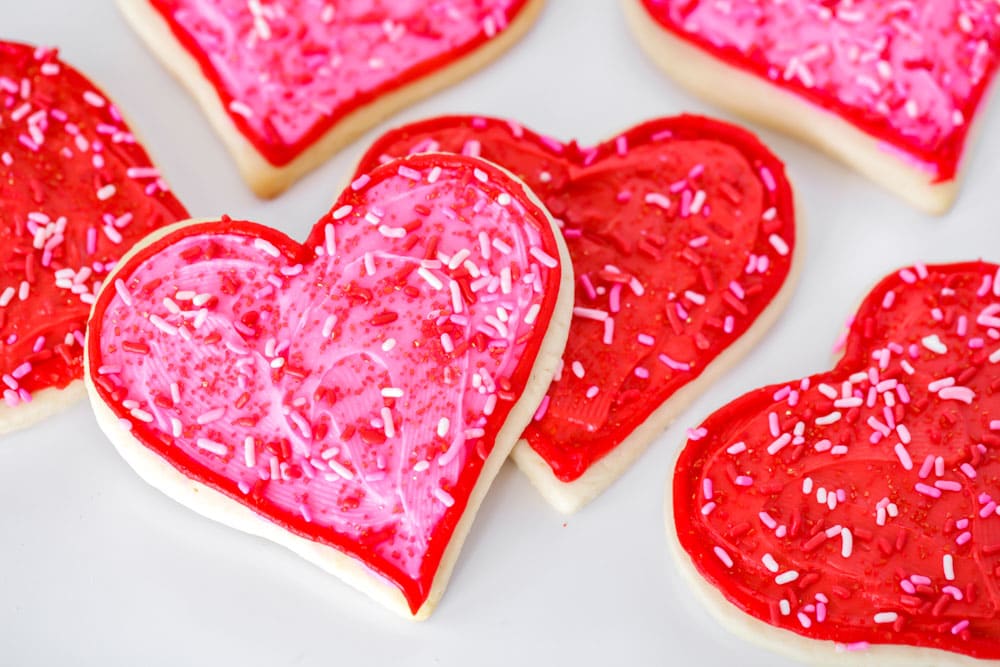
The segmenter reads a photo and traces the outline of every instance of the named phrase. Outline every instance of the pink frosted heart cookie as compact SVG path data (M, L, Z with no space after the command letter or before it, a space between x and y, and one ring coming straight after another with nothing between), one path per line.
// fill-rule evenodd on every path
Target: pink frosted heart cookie
M0 381L0 433L27 426L82 396L83 329L96 293L117 259L135 242L157 227L188 217L184 207L175 199L113 103L86 77L58 58L56 50L0 41Z
M624 0L627 15L641 45L661 67L684 85L714 103L810 141L921 209L938 214L948 209L957 194L967 144L996 72L1000 42L1000 5L990 0L921 0L913 2L791 0L783 2L692 0Z
M302 245L269 228L238 220L190 221L153 236L121 263L98 298L88 330L87 385L101 426L139 474L174 498L211 518L280 543L404 614L425 618L440 598L464 537L489 485L543 397L566 341L572 298L571 264L550 218L521 183L487 162L462 156L424 155L389 163L357 178Z
M718 618L739 634L810 663L856 665L996 665L1000 659L1000 510L1000 267L983 261L939 266L914 265L887 277L866 297L851 325L844 354L832 371L750 392L709 416L679 455L668 500L668 530L682 571Z
M389 2L359 0L117 0L126 17L161 60L195 96L236 161L243 176L259 196L275 196L349 142L396 111L474 72L501 54L526 32L541 11L543 0L408 0Z

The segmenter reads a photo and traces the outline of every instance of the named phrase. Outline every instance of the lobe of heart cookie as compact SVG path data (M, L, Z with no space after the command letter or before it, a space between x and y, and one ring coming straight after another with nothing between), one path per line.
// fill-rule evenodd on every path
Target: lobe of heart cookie
M702 0L639 0L646 12L657 25L738 69L747 71L842 117L933 176L936 182L951 181L957 172L971 124L995 75L1000 47L1000 8L996 3L955 0L897 3L863 0L839 7L817 0L764 3L747 0L719 3Z
M182 46L197 60L237 128L272 165L283 166L294 160L347 114L403 87L421 81L499 35L525 8L526 0L450 0L430 3L417 1L374 3L367 0L316 2L303 0L274 4L228 0L147 0L166 21Z
M98 300L90 327L89 367L93 396L116 417L104 425L114 438L128 437L192 480L211 488L289 533L349 555L400 590L415 615L443 582L464 533L462 516L474 510L544 390L565 335L569 293L562 289L561 250L548 217L514 179L483 161L455 156L421 156L379 168L356 179L302 246L268 227L228 220L186 225L145 246L122 266Z
M22 407L44 389L62 389L82 378L83 329L97 290L118 258L136 240L158 226L188 217L182 205L175 199L111 101L88 79L58 58L56 50L0 41L0 170L0 373L4 402L10 408Z
M766 623L811 638L835 641L854 650L873 644L903 644L941 649L984 659L1000 659L1000 631L995 621L1000 610L1000 518L996 509L1000 498L1000 372L1000 274L996 265L982 262L906 269L883 280L865 300L852 324L843 358L833 371L751 392L710 416L679 456L674 477L672 516L680 544L701 577L741 610Z
M477 117L442 117L399 127L378 139L357 167L361 172L395 156L442 150L484 157L511 170L530 185L561 224L577 277L575 317L561 368L539 412L523 436L551 468L555 484L579 480L664 404L702 375L706 368L744 335L788 283L796 241L794 204L782 164L747 131L704 117L663 118L635 127L591 149L537 134L511 121Z

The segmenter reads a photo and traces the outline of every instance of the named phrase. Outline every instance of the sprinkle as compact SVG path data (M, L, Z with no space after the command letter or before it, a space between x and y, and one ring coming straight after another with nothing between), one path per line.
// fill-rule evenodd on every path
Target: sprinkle
M529 251L531 255L546 267L551 268L558 266L558 261L554 258L546 253L540 248L534 245Z
M215 454L219 456L224 456L229 453L228 447L215 441L205 438L198 438L196 441L196 445L201 449Z
M718 559L728 568L730 569L733 567L734 563L732 559L729 555L723 548L719 546L715 546L713 550Z
M917 492L929 497L934 498L940 498L942 494L941 490L934 487L929 486L923 483L917 483L914 488Z
M573 315L576 317L580 317L585 319L589 319L602 322L608 318L608 313L602 310L577 306L573 308Z
M947 354L947 348L941 341L939 337L935 334L923 338L921 342L925 348L937 354Z
M275 258L280 256L280 252L274 245L262 238L256 238L254 241L254 247Z
M947 581L955 581L954 560L952 554L945 554L942 559L943 573Z
M244 442L244 460L247 468L254 468L256 464L256 455L254 438L251 436L247 436Z
M221 407L205 412L198 416L196 420L199 425L207 424L221 419L225 414L225 407Z
M966 387L946 387L939 392L939 397L944 400L955 400L963 402L967 404L971 404L975 397L975 393L970 389Z
M775 583L779 585L785 585L792 582L796 581L799 577L799 573L794 570L790 570L775 576Z
M890 624L895 622L898 618L898 614L895 612L880 612L875 614L873 619L876 624Z
M841 532L840 532L842 540L842 550L841 554L843 558L848 558L852 555L853 549L853 536L851 532L848 528L842 528Z
M438 487L435 487L432 492L436 499L438 499L445 507L450 508L455 504L454 498L446 491Z

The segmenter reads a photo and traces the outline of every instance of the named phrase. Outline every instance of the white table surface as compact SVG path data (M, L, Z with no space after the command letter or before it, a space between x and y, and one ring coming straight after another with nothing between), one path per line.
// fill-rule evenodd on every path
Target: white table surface
M687 429L735 396L758 386L824 370L840 326L869 287L887 272L915 261L1000 260L1000 228L996 204L1000 179L1000 114L994 108L970 157L966 187L954 211L938 220L921 215L818 152L771 132L759 133L786 162L804 203L807 260L798 289L785 314L759 346L699 399L608 492L577 515L566 518L551 510L512 465L507 463L484 503L440 607L427 623L415 624L400 619L282 548L203 519L149 487L132 472L101 433L86 404L0 441L0 664L7 665L441 665L670 665L787 667L793 663L732 638L698 605L667 554L661 502L671 460ZM0 0L0 38L60 46L64 58L94 79L119 103L182 201L195 216L231 215L267 222L301 239L331 202L366 143L390 125L441 113L462 112L508 116L554 136L595 142L645 119L689 110L723 115L681 91L647 61L632 40L614 0L551 0L537 26L510 53L482 72L374 129L274 202L259 201L249 192L199 109L140 43L109 0Z

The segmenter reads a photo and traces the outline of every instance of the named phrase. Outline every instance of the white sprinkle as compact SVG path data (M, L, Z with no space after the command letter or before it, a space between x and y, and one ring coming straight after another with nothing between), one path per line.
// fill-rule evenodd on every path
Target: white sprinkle
M874 615L874 622L877 624L890 624L895 622L898 618L898 614L895 612L881 612Z
M853 536L851 532L848 528L843 528L840 533L842 540L842 549L841 554L843 558L848 558L852 555L853 549Z
M444 287L442 281L429 270L422 266L416 270L418 275L422 278L435 290L440 290Z
M435 497L446 507L450 508L455 504L455 500L449 493L444 490L440 488L435 488L432 492Z
M775 233L774 233L769 236L769 242L778 254L785 257L789 252L789 247L786 241L782 237Z
M946 580L951 581L955 581L954 560L952 554L945 554L942 559L943 570Z
M765 566L770 572L775 573L779 571L780 567L774 557L769 553L765 553L763 557L762 556L762 561Z
M558 261L554 258L546 253L539 247L535 246L530 249L530 254L542 264L550 269L558 266Z
M437 427L437 433L439 437L444 438L447 434L450 427L450 420L446 417L442 417L439 421Z
M923 338L921 342L925 348L937 354L947 354L947 348L941 341L939 337L935 334Z
M252 436L247 436L244 443L244 456L246 467L251 468L255 467L256 463L256 457L254 439Z
M254 247L273 257L280 257L280 252L272 243L260 238L256 238L254 241Z
M386 387L381 389L381 396L388 398L401 398L405 395L401 388L390 387Z
M775 576L775 583L779 585L784 585L796 581L799 577L799 573L794 570L790 570Z

